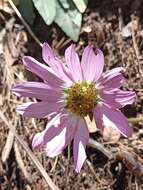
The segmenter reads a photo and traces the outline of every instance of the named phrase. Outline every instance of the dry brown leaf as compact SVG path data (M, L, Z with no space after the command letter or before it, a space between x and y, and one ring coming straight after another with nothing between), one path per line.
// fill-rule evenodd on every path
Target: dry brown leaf
M120 132L115 128L107 126L104 126L103 133L103 139L108 142L113 143L119 142L118 141L120 138Z
M123 27L121 33L123 37L127 38L132 36L132 28L134 28L135 32L138 28L138 21L136 20L132 20L134 21L130 21L127 25Z
M96 132L98 129L97 130L96 125L94 119L91 120L88 115L86 118L85 116L85 120L88 126L89 132L92 133Z

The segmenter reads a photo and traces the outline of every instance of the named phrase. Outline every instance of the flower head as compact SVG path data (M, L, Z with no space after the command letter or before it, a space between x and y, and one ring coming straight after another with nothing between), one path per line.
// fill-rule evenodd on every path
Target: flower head
M132 104L135 97L135 93L119 89L123 83L124 79L121 73L122 69L121 67L113 69L110 71L103 73L104 61L103 53L98 48L95 53L92 46L87 46L84 51L82 56L81 63L73 45L66 49L65 56L66 65L61 62L55 55L53 51L46 42L43 45L42 52L43 58L47 65L45 65L28 56L24 57L23 62L27 70L28 70L35 74L43 80L43 82L28 82L16 85L12 90L17 96L26 97L33 97L39 100L38 102L29 102L17 107L17 111L25 117L42 118L49 117L50 119L45 129L41 132L37 133L33 139L32 145L34 149L44 146L48 156L52 157L60 154L67 145L73 140L73 150L75 170L79 173L86 158L86 154L85 150L89 137L89 133L87 125L84 118L89 114L92 114L96 124L97 128L103 129L104 124L117 128L124 136L129 137L132 133L131 127L129 128L127 120L119 109L128 104Z

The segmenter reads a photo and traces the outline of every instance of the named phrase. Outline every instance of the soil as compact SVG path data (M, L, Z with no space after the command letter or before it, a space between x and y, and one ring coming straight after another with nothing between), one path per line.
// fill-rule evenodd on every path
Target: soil
M77 52L81 55L86 44L92 44L96 47L100 48L104 53L105 57L105 71L120 66L124 67L124 71L125 81L123 89L128 90L135 90L137 97L134 105L123 107L122 112L129 118L133 118L141 117L143 113L143 0L95 0L90 0L86 11L83 16L83 21L79 40L76 44ZM87 146L87 152L88 157L79 175L74 170L73 165L72 146L68 147L58 158L47 158L43 150L33 152L40 161L55 184L62 190L117 190L143 190L143 122L131 122L130 124L134 131L133 136L128 139L121 137L119 141L114 142L104 141L101 133L97 131L90 136L105 147L113 155L111 159L102 151L95 147ZM25 55L29 55L40 61L42 60L41 53L41 48L30 35L24 27L18 17L14 14L10 14L0 11L0 31L0 45L4 50L2 53L0 50L0 109L5 115L7 119L15 128L20 137L31 147L32 139L35 133L42 130L46 124L46 120L36 120L23 118L18 115L15 110L16 106L27 100L21 98L19 99L12 95L10 89L14 84L29 80L40 80L24 69L21 58ZM8 126L0 118L0 154L2 159L0 159L0 190L45 190L50 189L38 170L25 151L17 142L13 137L9 130ZM35 11L36 18L32 29L36 36L42 43L46 41L53 47L58 55L63 59L65 49L69 46L72 42L60 29L55 23L50 26L46 26L39 14Z

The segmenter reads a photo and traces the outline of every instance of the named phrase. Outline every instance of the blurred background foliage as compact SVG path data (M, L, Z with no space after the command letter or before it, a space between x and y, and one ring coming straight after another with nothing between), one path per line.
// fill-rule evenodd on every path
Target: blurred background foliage
M16 0L16 5L19 9L22 15L29 24L32 25L34 24L35 15L34 12L34 7L35 7L47 25L51 25L54 22L63 30L66 35L70 37L73 41L77 41L79 36L82 20L82 15L86 9L88 2L88 0Z

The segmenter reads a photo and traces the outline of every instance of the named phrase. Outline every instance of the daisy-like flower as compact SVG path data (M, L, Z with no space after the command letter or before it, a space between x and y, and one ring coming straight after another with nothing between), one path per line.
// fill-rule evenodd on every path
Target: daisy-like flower
M35 74L43 80L43 82L27 82L17 85L12 89L13 93L20 97L34 97L40 101L26 103L18 107L17 111L25 117L38 118L51 118L45 129L34 136L32 144L33 150L44 146L46 153L50 158L60 154L73 139L73 146L74 164L76 172L80 172L82 166L86 158L86 154L85 149L89 139L89 134L88 127L84 119L87 115L92 114L98 129L103 129L104 124L105 125L117 128L125 137L131 136L132 130L128 125L127 119L124 116L119 109L128 104L132 104L135 97L135 93L119 89L124 81L124 78L121 73L122 69L123 68L119 67L103 73L104 61L104 57L102 51L97 48L96 53L90 45L85 48L82 56L81 63L75 49L74 45L72 45L65 50L65 58L66 64L62 63L55 55L53 51L46 42L43 45L42 52L43 60L49 65L44 65L33 58L29 56L24 57L23 62L27 70L28 70Z

